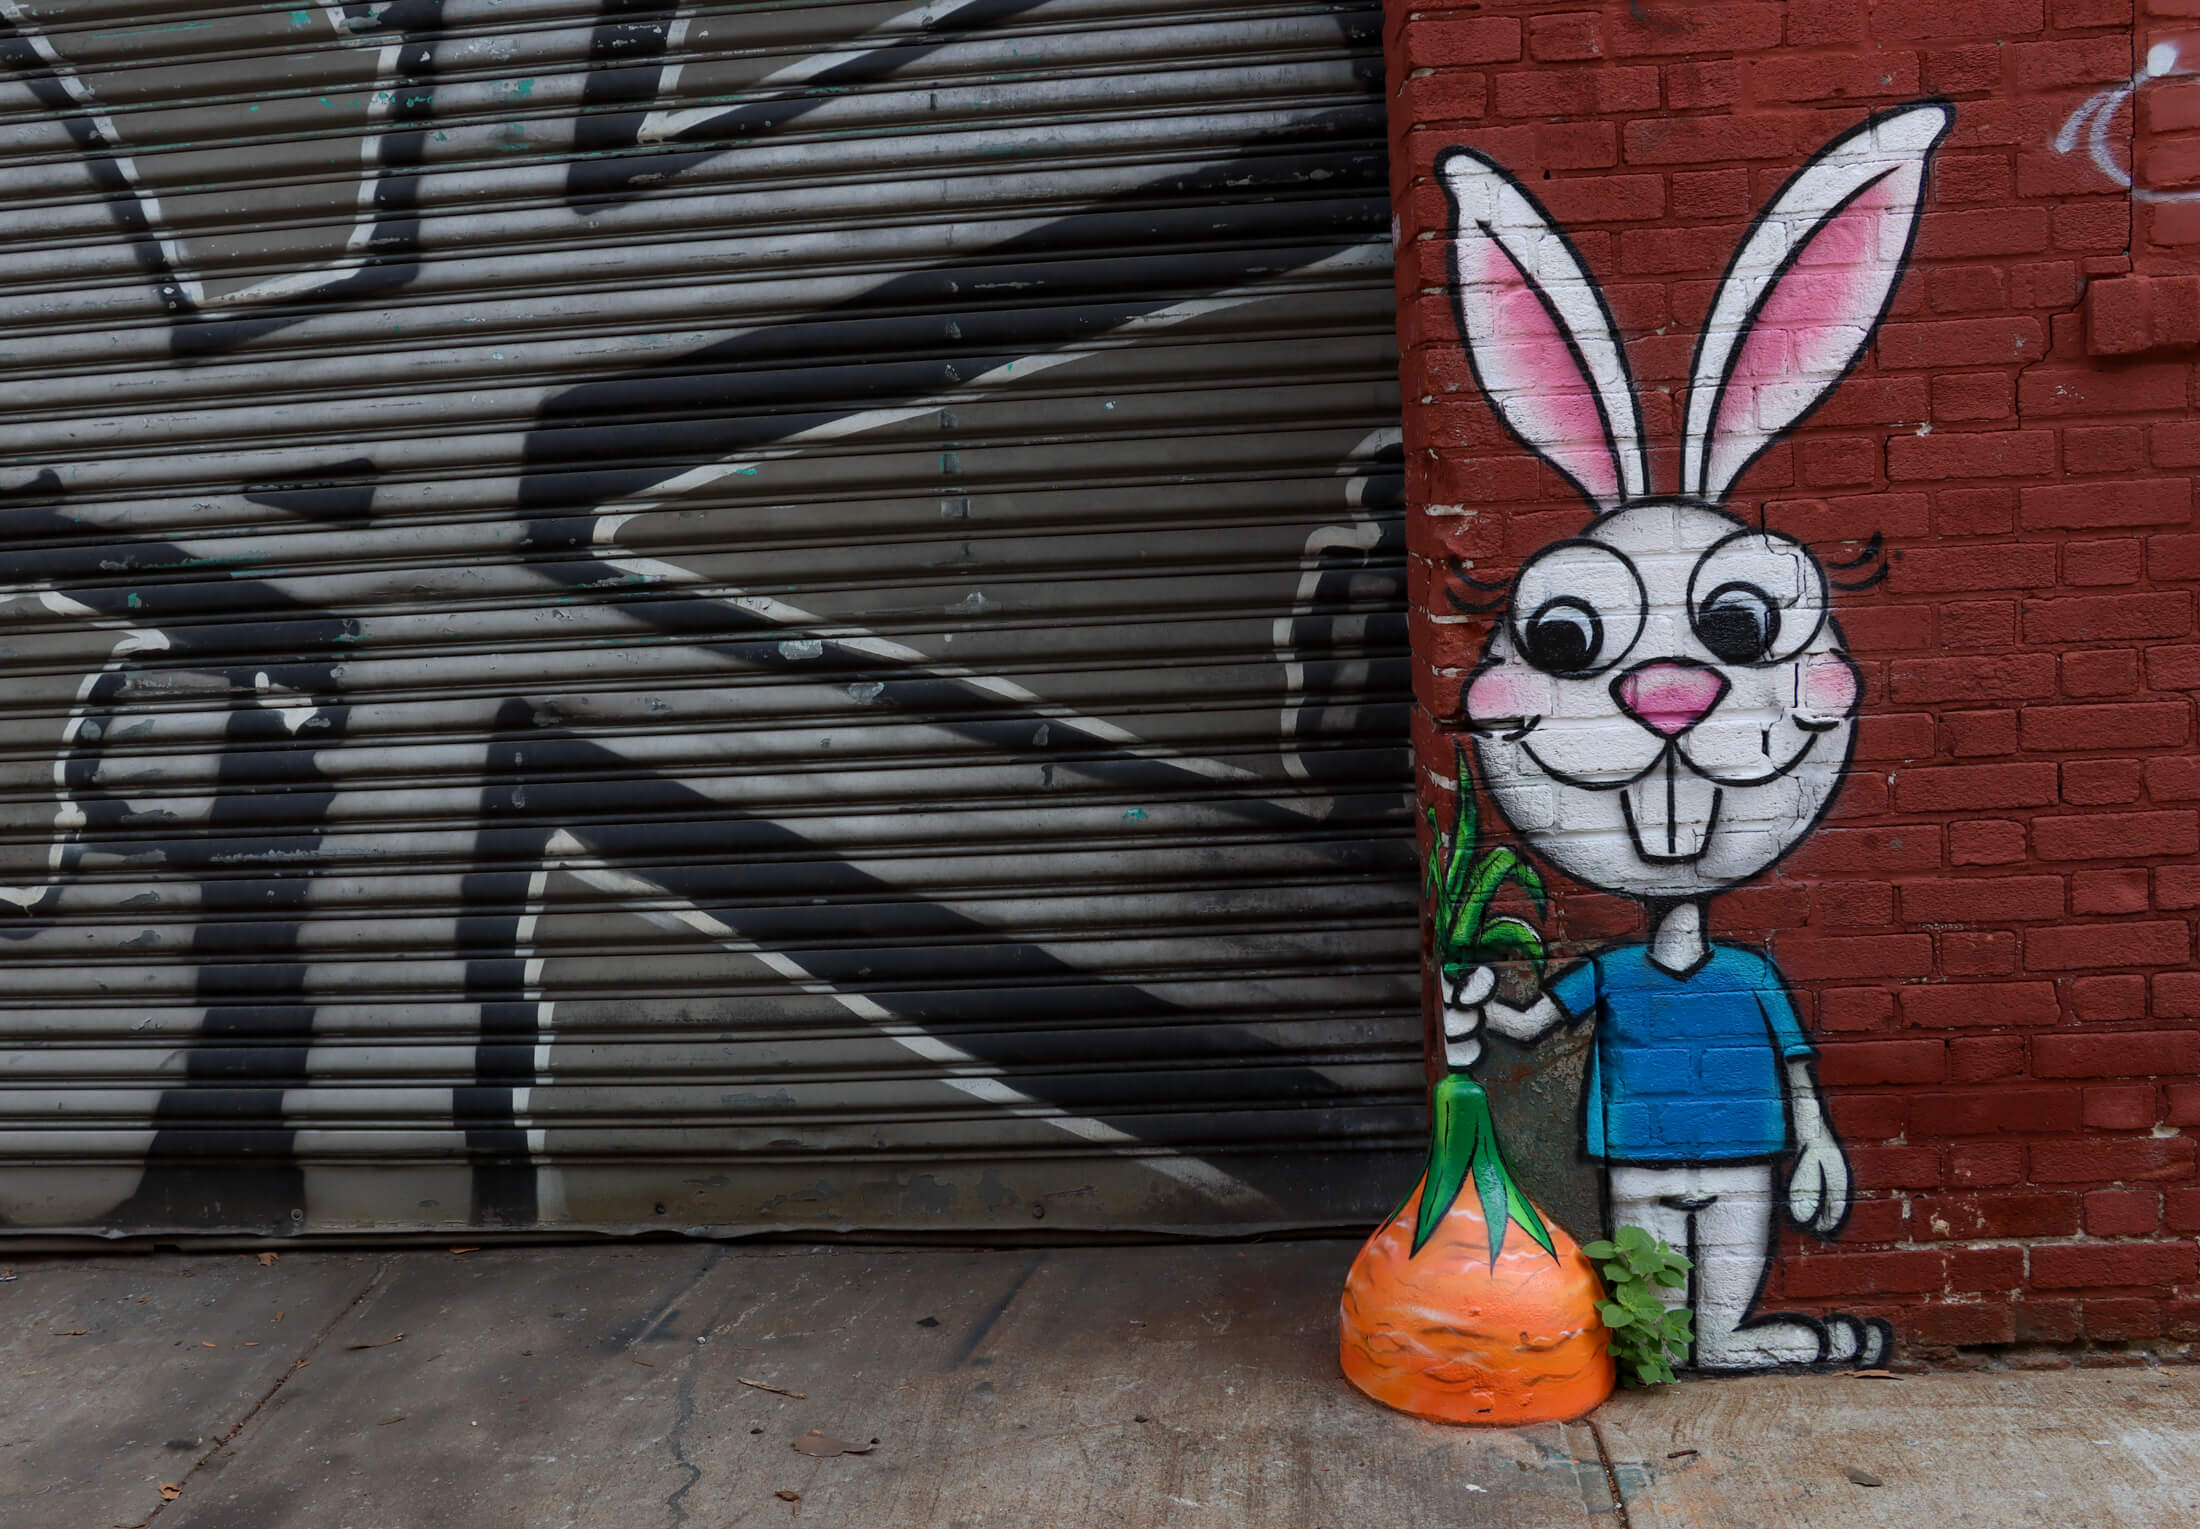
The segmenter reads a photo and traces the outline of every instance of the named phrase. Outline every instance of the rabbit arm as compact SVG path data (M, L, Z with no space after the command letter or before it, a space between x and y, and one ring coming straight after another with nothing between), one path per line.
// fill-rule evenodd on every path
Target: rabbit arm
M1825 1118L1808 1059L1796 1058L1787 1062L1787 1079L1793 1128L1798 1149L1788 1188L1788 1211L1793 1222L1822 1236L1831 1235L1844 1222L1849 1204L1849 1173L1845 1155Z
M1565 1011L1547 994L1541 994L1528 1006L1517 1008L1492 998L1496 975L1492 967L1477 967L1458 980L1445 994L1441 1009L1446 1061L1454 1070L1471 1067L1480 1058L1482 1047L1481 1032L1485 1026L1513 1040L1531 1042L1547 1032L1565 1017Z
M1539 1038L1565 1019L1565 1013L1548 994L1539 994L1535 1001L1521 1009L1493 1000L1484 1006L1487 1022L1494 1031L1517 1041L1531 1042Z

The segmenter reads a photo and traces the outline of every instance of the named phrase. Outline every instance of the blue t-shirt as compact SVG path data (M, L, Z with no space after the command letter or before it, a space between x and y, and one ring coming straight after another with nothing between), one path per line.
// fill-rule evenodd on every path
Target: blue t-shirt
M1569 969L1546 988L1571 1017L1595 1016L1596 1032L1588 1082L1587 1151L1591 1157L1638 1163L1719 1162L1776 1157L1788 1147L1788 1116L1783 1061L1812 1055L1776 967L1763 954L1743 946L1713 945L1707 961L1683 978L1653 963L1647 945L1608 948Z

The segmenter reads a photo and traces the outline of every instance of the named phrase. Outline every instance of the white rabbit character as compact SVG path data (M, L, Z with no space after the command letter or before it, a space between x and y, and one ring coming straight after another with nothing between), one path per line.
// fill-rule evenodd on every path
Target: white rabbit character
M1523 565L1463 700L1478 765L1499 811L1535 854L1584 883L1641 902L1651 927L1648 942L1604 948L1555 977L1523 1008L1498 1000L1490 968L1468 971L1443 998L1447 1061L1463 1068L1479 1057L1481 1026L1526 1042L1567 1020L1593 1020L1586 1150L1601 1163L1612 1225L1640 1224L1697 1260L1688 1288L1668 1293L1695 1311L1694 1365L1707 1371L1880 1361L1891 1341L1884 1322L1754 1314L1781 1204L1795 1223L1831 1236L1849 1209L1848 1164L1823 1115L1806 1040L1778 969L1758 950L1706 940L1707 899L1764 872L1804 838L1828 808L1849 758L1861 681L1828 610L1828 576L1804 545L1736 517L1724 500L1747 466L1831 392L1868 345L1909 257L1929 158L1951 123L1947 105L1927 102L1883 113L1833 141L1788 182L1747 235L1718 289L1692 364L1678 497L1654 496L1634 386L1604 298L1566 238L1512 176L1469 148L1448 149L1435 164L1451 205L1456 314L1478 384L1509 430L1571 481L1600 513L1579 535L1543 548Z

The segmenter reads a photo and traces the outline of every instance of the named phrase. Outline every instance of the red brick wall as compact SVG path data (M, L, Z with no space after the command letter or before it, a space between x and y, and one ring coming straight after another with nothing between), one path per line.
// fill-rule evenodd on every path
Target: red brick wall
M1671 491L1690 352L1715 284L1753 215L1813 151L1875 109L1933 95L1953 102L1956 120L1932 170L1912 264L1871 353L1825 407L1749 471L1731 505L1841 561L1881 532L1891 559L1885 583L1838 597L1837 613L1866 682L1856 764L1827 822L1772 874L1712 902L1716 932L1771 949L1821 1047L1821 1078L1856 1174L1857 1205L1846 1231L1826 1245L1788 1234L1765 1304L1887 1316L1911 1355L1958 1345L2200 1339L2200 1194L2193 1131L2200 1126L2200 754L2195 754L2200 538L2192 510L2200 426L2192 411L2200 288L2200 204L2138 200L2103 173L2085 147L2058 153L2056 136L2090 98L2128 83L2152 42L2189 34L2200 67L2200 0L2057 0L1640 0L1630 3L1417 3L1388 22L1422 762L1448 778L1461 690L1487 629L1445 596L1453 566L1488 582L1586 519L1579 499L1500 427L1474 386L1444 295L1444 203L1430 166L1440 148L1465 143L1504 162L1569 230L1608 295L1641 389L1659 488ZM2200 85L2165 81L2119 106L2105 140L2128 166L2138 121L2141 187L2175 192L2200 182ZM1572 948L1641 929L1641 913L1623 900L1560 887L1545 927Z

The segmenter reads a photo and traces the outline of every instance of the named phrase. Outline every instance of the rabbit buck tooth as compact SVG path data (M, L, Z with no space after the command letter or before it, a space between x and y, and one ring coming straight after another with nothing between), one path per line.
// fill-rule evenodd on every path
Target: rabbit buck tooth
M1669 746L1656 764L1625 787L1626 818L1636 849L1643 859L1653 862L1693 861L1701 856L1716 823L1724 792L1716 783L1681 764L1678 750Z

